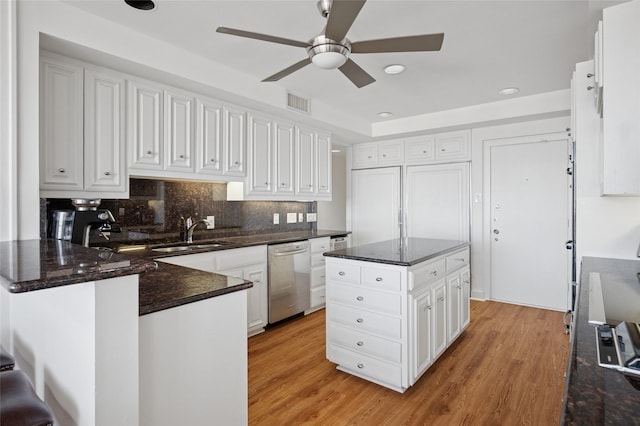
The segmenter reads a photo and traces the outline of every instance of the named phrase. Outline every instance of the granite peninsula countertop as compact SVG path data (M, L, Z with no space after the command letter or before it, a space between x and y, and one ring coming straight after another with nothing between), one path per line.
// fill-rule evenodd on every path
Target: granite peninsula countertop
M588 277L590 272L600 272L604 291L607 281L613 280L618 284L625 281L631 286L639 286L640 260L630 260L584 257L582 261L581 279L576 296L570 353L561 425L640 425L640 390L635 389L621 372L598 366L595 327L588 323L589 309L589 290Z
M416 238L406 238L404 239L396 239L373 243L324 253L325 257L333 257L352 260L356 260L387 264L402 266L411 266L453 251L469 246L470 242L464 241L438 239Z

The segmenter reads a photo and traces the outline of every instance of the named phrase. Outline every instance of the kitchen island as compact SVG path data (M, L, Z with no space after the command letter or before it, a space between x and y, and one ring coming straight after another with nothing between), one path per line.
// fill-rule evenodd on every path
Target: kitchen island
M598 366L598 360L595 325L589 324L589 274L595 272L601 275L603 291L606 291L608 285L627 286L635 290L640 310L640 289L639 285L640 261L589 257L583 257L582 262L581 278L576 297L576 303L572 325L571 344L561 425L605 425L640 425L640 390L634 387L621 372Z
M411 387L463 332L470 320L469 313L470 280L469 242L419 238L409 238L384 241L326 253L327 300L326 305L326 356L340 370L400 392Z

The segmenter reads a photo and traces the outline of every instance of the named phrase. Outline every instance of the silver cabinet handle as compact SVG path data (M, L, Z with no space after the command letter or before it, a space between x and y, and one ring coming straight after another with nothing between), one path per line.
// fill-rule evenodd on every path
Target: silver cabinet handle
M104 175L107 176L111 175L111 173L107 171L108 172L104 172Z
M357 368L361 369L364 368L364 365L360 363L358 365L357 363Z
M216 162L215 158L212 158L210 161L210 162L215 163Z
M435 276L439 275L438 274L437 270L435 270L431 272L430 275L435 277Z
M181 154L180 156L179 154L179 158L184 159L185 157L185 156Z
M357 321L355 322L359 323L363 323L363 319L361 318L359 318L355 320Z
M149 155L153 154L154 153L150 150L148 150L147 153Z
M358 296L357 298L356 296L356 300L359 301L363 301L364 298L362 296Z
M345 274L345 272L341 271L337 273L339 274L337 275L344 276Z
M63 173L67 172L66 171L64 168L60 168L59 167L58 172Z
M357 346L361 347L365 344L361 341L359 341L355 344L357 344Z
M285 186L286 185L283 181L281 184L281 186Z
M384 278L378 277L376 278L376 282L380 282L384 280L382 279Z
M235 165L239 165L240 164L239 161L235 161L234 163Z

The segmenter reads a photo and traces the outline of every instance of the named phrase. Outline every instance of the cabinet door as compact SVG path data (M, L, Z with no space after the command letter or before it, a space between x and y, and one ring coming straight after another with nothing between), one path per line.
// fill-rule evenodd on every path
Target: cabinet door
M470 320L470 305L471 283L470 270L469 266L465 266L460 272L461 289L460 312L461 330L465 328L469 324Z
M391 140L387 141L379 142L378 151L378 166L399 165L403 164L404 158L404 147L403 140Z
M406 167L406 177L404 185L407 236L417 238L431 238L469 241L470 208L469 203L470 191L468 163L444 164Z
M352 151L352 158L353 156L352 165L353 169L373 167L377 165L378 151L378 144L374 142L375 143L363 143L354 145Z
M163 141L163 93L162 88L151 83L129 80L128 85L127 112L128 116L127 125L128 129L127 142L130 148L130 168L161 170L164 164Z
M84 190L105 191L125 191L127 178L125 170L124 139L124 103L125 79L113 72L99 69L86 69L85 74L84 138L85 153Z
M236 107L224 107L224 156L223 173L228 176L246 176L245 159L246 133L245 120L245 112Z
M167 170L186 172L194 172L193 145L193 126L194 98L191 94L179 91L175 89L165 89L164 103L165 111L164 117L165 129L165 135L164 140L166 148L165 154Z
M294 144L295 140L294 125L289 123L274 122L275 150L275 168L274 189L276 193L289 194L294 194Z
M461 279L460 274L456 273L447 277L447 290L448 302L447 306L448 312L447 330L448 334L448 341L452 341L460 333L461 327L460 316L462 293Z
M426 136L419 136L405 139L405 163L417 164L430 162L435 159L435 137L431 134Z
M272 120L254 115L249 115L249 134L248 143L249 147L248 151L249 159L248 194L261 194L273 192L272 173L272 153L273 141Z
M316 146L317 150L317 194L330 197L332 192L332 155L331 151L332 151L331 139L330 134L318 133Z
M439 355L443 353L447 346L447 312L446 289L446 284L443 279L440 283L435 285L432 290L432 332L431 337L432 351L432 358L435 360Z
M243 279L253 282L253 287L247 291L247 301L248 329L249 333L263 329L267 325L268 317L267 268L266 264L262 264L244 268Z
M41 61L41 116L40 147L40 189L83 190L83 68L73 63L53 58L43 57Z
M435 158L439 161L470 161L470 132L466 130L462 131L452 132L439 134L435 136Z
M411 385L427 370L430 365L432 360L431 356L432 350L431 346L432 320L431 292L428 291L417 297L411 297L412 321L412 346L413 350L412 354Z
M222 174L223 154L223 146L222 142L223 132L222 119L223 109L222 105L215 101L209 99L199 98L196 101L196 121L195 142L197 154L196 172L206 174Z
M315 168L316 157L315 153L316 135L314 131L304 128L297 128L297 138L296 167L297 172L296 193L302 195L313 195L316 191L315 173L316 167Z

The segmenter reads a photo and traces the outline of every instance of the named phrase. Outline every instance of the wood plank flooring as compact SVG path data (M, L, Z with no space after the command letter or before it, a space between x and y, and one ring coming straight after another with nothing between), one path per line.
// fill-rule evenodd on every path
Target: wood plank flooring
M563 333L562 313L495 302L471 301L471 323L465 332L423 376L415 385L402 394L339 371L325 357L325 315L323 310L273 328L249 339L249 425L539 425L557 425L560 419L569 347L569 336Z

